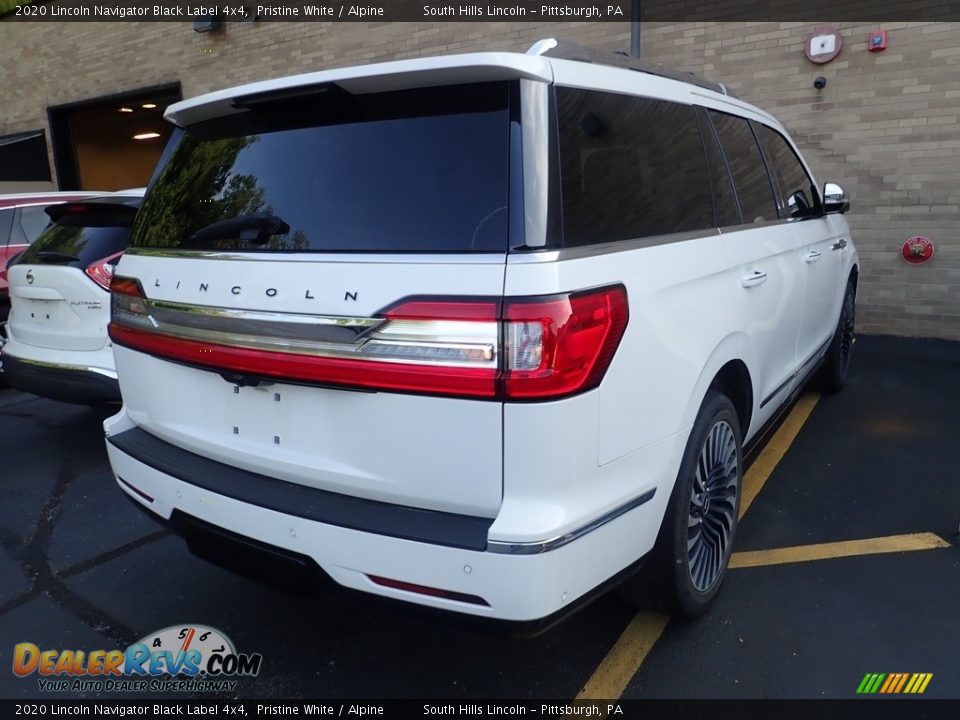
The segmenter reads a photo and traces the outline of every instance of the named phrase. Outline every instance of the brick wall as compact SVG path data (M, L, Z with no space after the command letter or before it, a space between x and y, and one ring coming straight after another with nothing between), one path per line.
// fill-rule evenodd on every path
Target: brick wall
M642 54L647 58L682 67L727 83L735 94L772 112L788 128L814 170L818 182L836 181L846 189L854 207L848 217L861 257L858 327L861 331L960 339L960 132L956 129L960 108L960 24L943 22L836 23L845 39L842 55L827 65L815 66L803 57L804 38L816 27L814 23L702 23L650 24L644 28ZM938 244L934 260L922 267L909 266L898 256L901 242L916 234L928 236ZM876 54L866 51L867 33L879 29L889 30L889 49ZM827 86L820 92L812 84L817 75L827 78Z
M861 331L960 339L960 142L956 126L960 108L960 23L894 23L876 24L838 23L846 42L840 58L825 66L813 66L802 56L803 40L815 23L646 23L642 33L643 58L695 71L728 84L736 94L774 113L793 134L821 183L829 179L844 185L854 206L848 217L862 258L858 323ZM545 23L350 24L306 23L230 23L225 33L196 35L187 23L129 23L0 23L0 43L6 57L20 58L0 73L0 134L47 127L46 107L179 80L185 97L249 81L305 71L388 59L484 49L524 50L537 38L555 35L606 49L629 48L629 24ZM937 244L937 256L925 267L909 267L897 255L901 242L915 233L931 237ZM890 31L890 47L882 53L866 52L866 33L879 27ZM817 74L828 78L823 92L812 87Z

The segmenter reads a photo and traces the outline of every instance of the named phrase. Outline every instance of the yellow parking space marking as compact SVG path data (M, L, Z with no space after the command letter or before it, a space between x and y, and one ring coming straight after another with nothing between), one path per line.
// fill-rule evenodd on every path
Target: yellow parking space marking
M670 619L667 615L649 612L640 612L634 618L577 696L575 700L618 699L662 633Z
M743 517L773 471L784 456L810 415L820 397L820 393L807 393L799 399L782 424L760 453L744 476L741 494L739 517Z
M729 567L733 569L805 562L845 557L878 554L929 550L952 547L950 543L933 533L913 533L864 539L797 546L764 550L736 552L731 555Z
M640 612L634 618L577 696L576 700L619 699L630 681L640 668L664 630L670 618L658 613ZM809 393L800 398L777 431L754 461L751 467L744 475L741 493L740 518L744 515L757 495L800 431L820 397L819 393Z

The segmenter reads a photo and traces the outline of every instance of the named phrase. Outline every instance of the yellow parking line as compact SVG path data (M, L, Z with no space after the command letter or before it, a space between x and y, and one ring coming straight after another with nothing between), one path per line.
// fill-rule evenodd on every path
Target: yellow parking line
M741 495L739 517L743 517L773 471L784 456L820 398L820 393L809 393L800 398L782 424L744 475Z
M634 618L577 696L575 700L618 699L662 633L670 618L666 615L649 612L640 612Z
M670 618L659 613L641 612L636 615L577 696L576 700L618 699L641 666L664 630ZM783 423L761 452L745 475L741 492L740 518L744 514L790 446L821 396L817 393L811 393L800 398Z
M915 533L863 539L753 551L736 552L732 554L729 567L733 569L804 562L854 556L927 550L951 547L949 543L934 533Z

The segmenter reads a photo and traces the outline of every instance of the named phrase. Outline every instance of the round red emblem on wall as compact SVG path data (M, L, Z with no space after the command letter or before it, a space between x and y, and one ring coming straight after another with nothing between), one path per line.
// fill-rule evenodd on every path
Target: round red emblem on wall
M913 236L903 243L901 250L901 257L908 263L914 265L921 265L926 263L934 256L935 250L934 244L929 238L922 236Z

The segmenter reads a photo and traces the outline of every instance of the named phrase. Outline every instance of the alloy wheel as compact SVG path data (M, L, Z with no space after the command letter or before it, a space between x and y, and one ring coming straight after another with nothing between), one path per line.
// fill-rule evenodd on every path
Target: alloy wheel
M688 567L694 587L701 592L706 592L715 584L723 573L736 520L737 500L740 478L740 470L736 439L733 429L727 421L721 420L714 424L702 445L692 484L688 525Z

